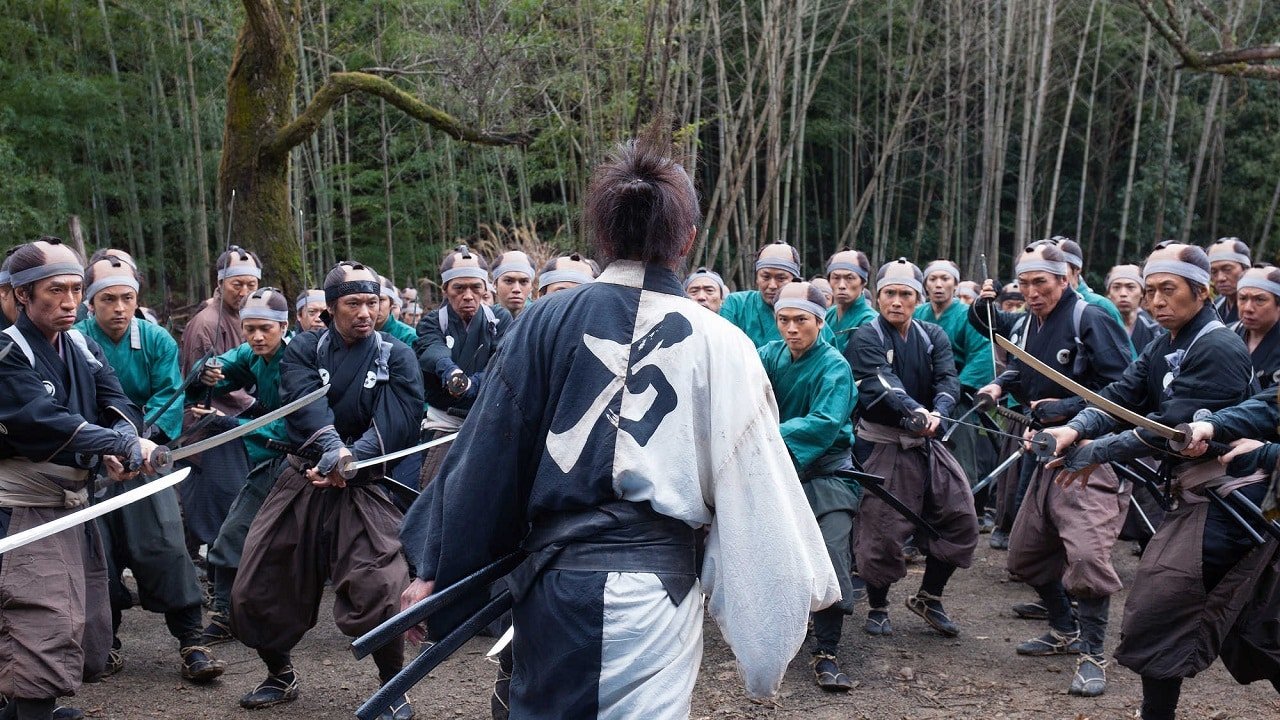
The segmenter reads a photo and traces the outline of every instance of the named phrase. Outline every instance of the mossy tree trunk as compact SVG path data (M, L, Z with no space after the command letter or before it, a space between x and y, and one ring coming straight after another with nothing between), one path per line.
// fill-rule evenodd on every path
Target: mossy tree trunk
M295 117L292 109L298 76L297 26L301 17L300 0L243 0L247 18L239 33L227 84L227 98L223 148L219 174L219 191L223 212L230 214L231 242L260 253L266 270L264 282L295 292L301 275L301 259L291 212L288 182L290 150L313 134L326 114L347 93L360 92L378 96L405 113L460 140L487 145L519 144L528 141L525 135L486 132L468 128L447 113L426 104L379 76L347 72L330 75L303 111Z

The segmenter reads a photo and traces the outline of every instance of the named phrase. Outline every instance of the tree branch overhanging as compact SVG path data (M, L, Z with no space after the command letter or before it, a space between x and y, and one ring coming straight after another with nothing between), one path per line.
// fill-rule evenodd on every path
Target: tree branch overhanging
M1168 14L1168 18L1160 17L1151 0L1132 0L1154 29L1163 37L1182 59L1179 69L1220 74L1225 76L1280 81L1280 66L1262 64L1280 58L1280 45L1265 45L1247 48L1236 48L1233 29L1218 20L1217 16L1201 3L1195 2L1197 10L1220 34L1225 46L1220 51L1202 52L1190 46L1184 29L1179 21L1176 9L1171 0L1164 0L1163 4Z
M354 72L337 72L329 76L308 105L295 119L279 130L275 137L261 148L264 155L279 157L311 136L318 128L323 119L343 96L357 92L369 94L383 99L406 114L439 130L460 141L489 146L524 145L533 139L528 133L503 133L477 129L466 125L445 111L427 104L396 86L387 79L366 73Z

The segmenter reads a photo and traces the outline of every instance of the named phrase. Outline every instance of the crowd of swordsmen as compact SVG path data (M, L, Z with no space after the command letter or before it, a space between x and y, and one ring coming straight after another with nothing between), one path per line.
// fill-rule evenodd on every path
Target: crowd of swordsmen
M924 573L899 606L947 639L964 632L943 604L952 574L969 567L983 533L1027 591L1015 614L1044 624L1014 649L1019 656L1074 656L1071 695L1101 696L1114 661L1141 676L1144 720L1173 719L1183 682L1219 658L1239 683L1268 680L1280 691L1280 524L1276 524L1280 362L1280 268L1255 263L1246 244L1232 237L1201 247L1160 242L1142 262L1111 267L1101 295L1084 282L1081 245L1061 236L1033 243L1014 255L1012 283L967 281L956 262L888 260L875 267L861 250L840 249L807 281L797 249L779 240L758 249L752 290L734 291L709 267L678 276L697 220L696 199L680 165L634 142L600 165L586 209L601 266L578 253L536 262L517 249L490 259L459 245L439 265L440 305L427 309L364 263L343 260L296 298L263 284L263 265L252 250L231 245L216 261L217 290L174 339L140 304L142 281L134 257L108 248L85 260L52 236L11 249L0 274L0 536L8 538L146 486L167 453L202 442L181 484L0 554L0 719L81 718L57 700L127 667L119 627L131 605L164 615L183 679L206 684L225 672L215 645L236 641L257 651L266 677L239 700L248 709L294 701L303 687L290 653L317 620L322 593L331 585L337 628L354 638L517 546L534 560L497 585L513 594L515 637L503 651L492 699L494 717L685 717L701 651L702 596L738 657L749 695L770 698L807 632L814 682L828 692L852 689L839 647L846 616L865 612L862 631L888 644L900 622L889 595L914 561ZM1142 555L1118 628L1107 643L1110 598L1123 587L1111 557L1121 539ZM371 652L381 684L406 666L401 636ZM413 718L408 695L396 694L376 718ZM650 635L641 643L617 628L632 621Z

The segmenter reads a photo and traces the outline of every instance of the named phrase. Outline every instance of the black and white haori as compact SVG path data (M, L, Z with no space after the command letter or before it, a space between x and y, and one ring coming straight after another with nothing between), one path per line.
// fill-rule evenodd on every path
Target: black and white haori
M1143 720L1173 720L1182 681L1206 669L1221 652L1225 639L1249 618L1244 611L1266 566L1276 556L1276 540L1255 548L1246 531L1208 497L1211 492L1223 497L1236 490L1258 503L1266 489L1264 474L1211 459L1187 460L1172 465L1172 486L1178 506L1170 511L1143 554L1126 603L1119 644L1114 653L1118 662L1143 676ZM1151 312L1168 332L1150 343L1119 380L1098 391L1103 400L1134 411L1169 428L1191 421L1199 410L1218 411L1240 403L1250 396L1253 381L1248 353L1241 339L1222 323L1208 301L1209 262L1203 250L1194 246L1162 243L1144 264L1144 281ZM1100 464L1153 456L1177 460L1162 436L1144 428L1122 430L1116 418L1090 407L1062 427L1048 429L1059 449L1070 448L1063 456L1066 470L1057 481L1068 488ZM1094 439L1091 443L1071 447L1080 439Z
M156 446L138 435L142 425L141 413L125 394L97 344L72 328L81 298L84 272L79 256L54 237L17 247L9 266L19 313L15 323L0 334L0 535L7 537L65 516L89 502L88 484L93 472L102 464L116 482L135 477ZM0 692L8 701L3 717L43 720L53 717L56 697L75 694L84 678L92 678L103 671L111 641L106 562L96 522L87 522L0 555Z
M1111 597L1123 584L1111 563L1111 550L1117 540L1130 503L1131 488L1120 481L1109 466L1101 467L1081 486L1064 489L1053 483L1055 473L1029 453L1022 456L1023 475L1030 478L1026 495L1012 527L1007 566L1012 577L1033 587L1040 597L1050 625L1047 633L1016 646L1018 654L1034 656L1081 654L1069 690L1072 695L1101 696L1106 687L1104 643ZM1068 285L1068 265L1061 249L1049 244L1034 244L1026 248L1014 265L1019 284L1027 301L1028 311L1009 333L1010 340L1036 358L1093 391L1121 378L1129 361L1129 341L1123 329L1099 307L1089 304ZM1015 357L1010 357L1007 369L991 384L978 391L998 401L1008 394L1032 411L1041 422L1058 424L1084 410L1085 403L1062 388ZM985 298L974 306L971 314L985 317ZM1073 612L1070 599L1078 600L1078 610Z
M808 614L839 600L838 583L779 431L778 408L754 346L739 330L686 298L676 272L655 264L617 260L595 282L539 300L513 325L434 484L407 514L401 536L416 576L441 590L506 553L521 547L531 558L507 579L514 596L514 671L510 686L511 718L686 718L701 658L704 599L737 658L750 696L772 697L804 637ZM464 614L431 617L431 634L447 633ZM697 568L699 528L707 529L704 564Z
M1230 324L1237 322L1240 318L1236 295L1238 281L1252 265L1251 252L1249 246L1235 237L1224 237L1209 246L1206 251L1210 265L1210 272L1212 287L1217 297L1212 303L1222 323Z
M484 382L486 365L513 319L504 308L483 304L482 299L489 279L488 266L482 257L462 245L445 257L440 268L445 301L435 310L423 316L417 327L418 339L412 344L421 366L427 407L422 441L457 432ZM421 456L421 468L416 481L424 488L433 480L450 448L446 443L428 450Z
M231 595L231 626L236 639L256 650L268 667L268 678L240 701L244 708L257 708L290 701L298 696L298 680L289 654L316 621L326 581L335 593L334 619L340 631L352 637L367 632L399 611L399 595L410 578L397 536L402 514L378 481L391 470L382 464L363 469L352 479L344 479L339 468L346 457L361 461L409 447L416 442L423 401L420 370L411 350L400 341L373 330L380 303L380 285L373 270L357 263L341 262L324 279L329 329L300 334L290 342L280 362L280 401L287 404L328 384L328 395L286 417L287 434L300 455L291 455L250 525ZM403 668L402 640L373 653L383 683ZM412 709L402 697L389 717L401 720L414 716ZM315 463L301 457L319 455Z
M863 496L855 544L856 568L866 584L870 610L864 628L871 635L892 635L887 599L890 586L907 575L903 547L914 531L919 550L927 557L920 591L906 599L906 605L944 636L954 637L960 632L940 603L946 583L957 568L970 567L978 536L978 525L968 480L957 460L935 436L956 405L959 386L948 336L939 326L912 318L912 313L923 297L923 272L913 264L901 259L881 265L876 283L880 316L857 329L845 350L858 389L854 455L868 473L884 478L884 487L939 532L939 537L929 537L876 495Z

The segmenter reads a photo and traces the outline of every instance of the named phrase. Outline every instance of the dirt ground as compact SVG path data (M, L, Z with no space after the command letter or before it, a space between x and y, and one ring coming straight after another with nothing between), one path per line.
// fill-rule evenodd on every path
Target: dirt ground
M1010 603L1031 599L1029 588L1006 581L1005 553L989 549L984 535L973 568L957 573L946 593L946 606L963 629L961 637L949 640L936 635L900 604L919 585L920 566L890 594L896 636L876 639L861 632L862 611L849 618L841 648L845 669L857 685L848 695L826 695L811 682L807 646L792 664L782 690L781 708L767 709L749 702L742 691L731 654L711 621L707 623L704 661L694 697L693 718L801 718L865 720L1003 719L1012 720L1097 720L1135 717L1141 693L1137 675L1115 665L1109 672L1110 688L1105 696L1087 701L1066 694L1074 668L1073 658L1022 658L1014 654L1013 645L1043 631L1042 624L1015 618L1009 610ZM116 720L157 717L202 720L225 718L328 720L353 717L354 709L376 689L376 675L371 661L356 663L331 619L332 596L327 596L319 623L293 654L302 680L302 697L291 705L251 712L240 709L236 701L262 678L264 671L253 652L233 643L216 646L216 653L230 664L222 680L200 688L179 679L176 646L166 633L161 616L135 609L127 612L122 633L126 665L122 673L86 688L71 702L85 709L89 717ZM494 640L475 639L410 694L420 718L486 718L494 668L482 656ZM1268 684L1238 686L1218 663L1207 672L1185 683L1179 717L1186 720L1274 720L1280 717L1280 698ZM1115 560L1124 580L1130 581L1137 563L1126 542L1117 547ZM1112 627L1118 627L1124 594L1113 600Z

